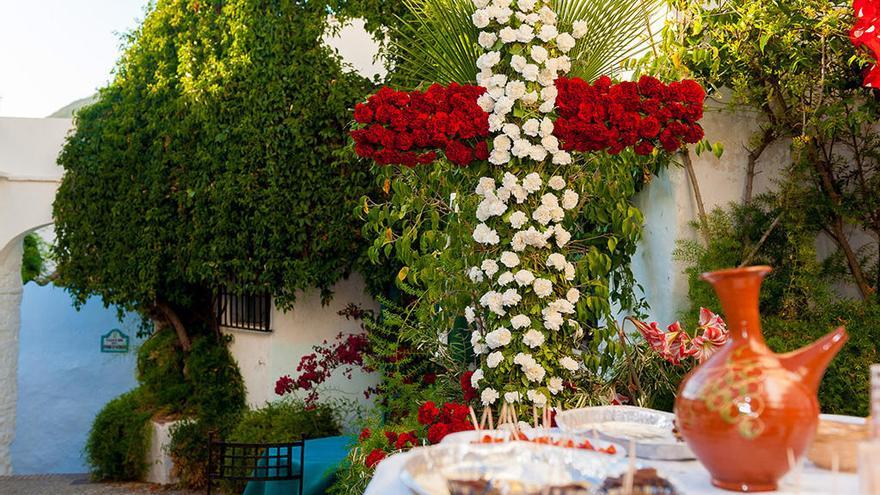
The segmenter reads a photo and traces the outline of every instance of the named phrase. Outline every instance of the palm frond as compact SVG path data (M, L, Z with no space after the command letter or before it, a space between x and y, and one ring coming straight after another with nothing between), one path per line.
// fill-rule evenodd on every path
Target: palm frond
M659 0L555 0L554 7L559 17L559 26L561 31L570 31L574 22L580 20L587 21L588 32L577 44L570 54L572 61L572 70L568 75L591 81L602 75L616 76L623 62L649 49L655 43L654 34L662 21L662 12L663 2Z
M391 47L397 57L398 63L394 70L394 82L405 87L416 87L423 83L444 83L457 82L463 84L471 84L475 81L477 72L475 61L482 51L477 42L479 31L472 23L471 16L476 9L470 0L404 0L405 6L413 13L412 20L398 19L400 25Z
M403 0L412 15L409 19L399 18L391 46L398 64L393 70L392 84L411 89L432 82L471 84L475 82L477 72L475 61L483 51L477 42L479 31L470 20L475 8L471 0ZM553 6L558 14L560 31L570 32L575 21L587 21L588 31L569 54L572 60L572 70L569 75L591 81L602 75L617 75L625 61L648 49L655 42L652 29L661 19L662 0L555 0Z

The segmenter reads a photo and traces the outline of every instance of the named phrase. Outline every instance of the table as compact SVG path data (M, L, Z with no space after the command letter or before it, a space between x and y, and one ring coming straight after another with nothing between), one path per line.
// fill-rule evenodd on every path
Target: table
M830 471L820 469L805 460L801 475L800 492L795 491L796 486L795 473L789 473L780 483L780 488L775 492L768 492L781 495L856 495L858 491L858 475L847 473L839 473L835 479ZM639 463L647 466L656 467L660 473L674 483L683 495L729 495L735 492L726 491L713 487L710 482L709 474L698 461L677 462L640 460ZM413 455L419 455L422 447L408 452L395 454L380 462L370 483L365 491L365 495L411 495L410 491L400 480L399 476L405 462ZM822 415L822 419L831 419L850 422L865 421L861 418Z
M338 436L305 440L304 477L303 495L319 495L325 493L326 489L331 485L336 466L347 456L353 437L347 436ZM247 485L243 495L290 495L298 493L298 480L289 480L287 481L251 481ZM294 470L298 469L298 456L294 463Z

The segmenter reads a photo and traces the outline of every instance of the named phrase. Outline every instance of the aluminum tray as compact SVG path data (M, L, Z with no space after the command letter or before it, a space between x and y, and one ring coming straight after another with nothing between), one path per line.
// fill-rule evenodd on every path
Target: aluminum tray
M628 447L630 443L630 436L609 434L602 431L602 423L613 422L635 423L653 429L668 431L668 435L654 439L635 439L636 457L644 459L679 461L696 459L694 454L685 442L679 441L672 434L674 415L670 413L632 406L600 406L568 410L556 415L556 422L563 431L588 436L596 434L602 439Z

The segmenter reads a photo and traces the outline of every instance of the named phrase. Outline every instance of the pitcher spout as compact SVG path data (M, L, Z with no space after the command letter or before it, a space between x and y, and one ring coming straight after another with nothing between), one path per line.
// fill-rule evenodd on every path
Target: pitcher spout
M848 335L844 327L839 327L812 344L798 350L778 356L783 367L801 376L804 384L812 391L817 392L822 378L827 367L848 339Z

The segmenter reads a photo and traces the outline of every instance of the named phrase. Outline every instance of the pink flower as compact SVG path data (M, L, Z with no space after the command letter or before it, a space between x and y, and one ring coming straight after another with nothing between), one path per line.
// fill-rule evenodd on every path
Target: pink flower
M679 364L688 357L692 357L702 363L728 341L729 335L726 325L720 316L705 308L701 308L700 313L698 332L703 332L692 337L676 322L668 326L666 331L660 330L659 325L655 322L648 324L634 319L630 319L635 325L652 350L665 360L673 364Z

